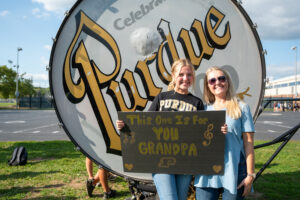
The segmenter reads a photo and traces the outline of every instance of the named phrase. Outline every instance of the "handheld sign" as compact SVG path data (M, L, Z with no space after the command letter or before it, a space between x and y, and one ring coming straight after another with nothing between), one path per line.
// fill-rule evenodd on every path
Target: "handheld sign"
M225 122L225 111L199 111L197 112L118 112L119 119L123 120L126 125L121 132L121 137L123 164L125 172L160 173L183 174L224 174L224 158L225 136L221 131L221 127Z
M218 66L226 70L232 78L234 87L239 97L250 105L253 118L256 118L263 98L265 81L265 66L263 50L254 25L240 4L235 0L123 0L77 0L71 10L67 12L54 40L49 65L50 90L54 100L54 105L59 121L71 140L81 152L105 168L119 175L142 180L151 180L151 173L128 173L123 170L120 135L115 126L117 118L117 111L131 112L148 110L155 96L166 90L171 78L171 64L179 58L186 58L190 59L195 68L195 88L193 94L201 98L203 93L203 81L205 72L209 67Z

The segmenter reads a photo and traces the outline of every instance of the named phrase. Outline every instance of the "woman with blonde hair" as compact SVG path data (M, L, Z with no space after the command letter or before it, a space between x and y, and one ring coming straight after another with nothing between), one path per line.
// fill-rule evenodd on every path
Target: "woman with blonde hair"
M181 59L174 62L171 69L172 75L172 80L168 86L168 91L160 93L153 101L148 111L192 111L203 110L204 108L202 100L189 92L189 88L194 85L195 78L195 74L194 67L189 60L185 59ZM189 186L191 181L192 175L170 174L159 174L157 173L152 175L160 200L186 200ZM117 120L116 124L118 129L121 130L125 125L123 121Z
M246 103L239 101L235 95L234 89L230 77L226 71L218 67L212 67L207 70L204 81L204 99L207 104L206 110L226 110L226 115L227 133L225 137L224 166L224 175L196 175L194 184L196 188L196 200L217 200L222 192L222 198L227 200L232 199L243 199L251 190L252 184L255 178L254 167L254 156L253 139L255 130L253 121L249 106Z

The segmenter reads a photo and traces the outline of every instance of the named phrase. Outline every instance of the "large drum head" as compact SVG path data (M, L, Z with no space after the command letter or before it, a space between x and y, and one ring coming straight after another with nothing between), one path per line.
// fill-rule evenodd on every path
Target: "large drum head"
M56 112L66 132L73 142L87 156L97 163L118 174L136 179L151 180L151 174L127 173L123 171L119 133L116 129L117 111L146 111L157 94L166 90L168 83L171 79L170 70L171 63L178 58L189 58L195 67L196 73L196 87L193 93L202 99L204 73L210 66L219 66L226 69L232 77L235 88L240 97L250 105L254 119L256 119L264 91L265 65L260 41L251 21L242 8L233 0L145 0L141 1L131 0L79 0L73 7L61 25L52 49L50 65L50 84L55 103Z

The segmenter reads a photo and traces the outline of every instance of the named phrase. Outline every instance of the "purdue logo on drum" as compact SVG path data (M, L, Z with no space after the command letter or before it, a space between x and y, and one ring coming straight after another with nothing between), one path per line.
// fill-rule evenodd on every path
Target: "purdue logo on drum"
M171 63L176 59L184 57L189 58L195 67L197 82L195 92L197 96L202 97L202 88L203 74L207 68L216 65L226 68L233 78L236 89L250 105L255 117L262 96L265 72L263 56L261 52L261 46L256 33L252 28L245 13L237 9L234 1L209 1L187 1L175 0L155 1L151 0L143 1L143 5L148 5L152 3L153 9L143 16L136 1L108 1L84 0L76 3L62 25L59 31L51 53L50 70L51 89L55 102L57 114L70 138L81 150L95 161L107 168L123 175L148 179L149 175L124 173L122 167L120 138L114 124L117 117L117 111L141 111L146 110L155 96L166 89L168 83L171 79L170 70ZM142 27L147 27L161 36L161 43L150 55L144 56L138 55L129 40L131 33ZM126 27L116 29L116 23L120 28L120 22L125 23L126 18L128 22ZM131 14L139 19L132 23L128 21Z

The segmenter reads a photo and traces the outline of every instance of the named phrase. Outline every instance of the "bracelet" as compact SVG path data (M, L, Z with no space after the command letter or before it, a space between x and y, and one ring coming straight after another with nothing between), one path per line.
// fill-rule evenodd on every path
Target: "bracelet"
M247 176L250 176L254 178L255 180L256 176L256 173L251 173L253 174L247 174Z

